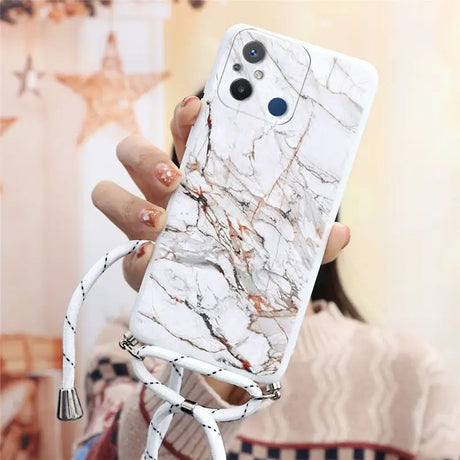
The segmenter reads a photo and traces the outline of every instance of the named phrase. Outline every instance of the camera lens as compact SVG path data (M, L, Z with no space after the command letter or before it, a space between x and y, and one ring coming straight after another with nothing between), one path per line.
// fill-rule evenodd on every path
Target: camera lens
M230 92L233 97L237 100L243 100L249 97L252 93L252 85L248 80L241 78L241 79L234 80L230 86Z
M244 46L243 51L243 55L246 60L251 63L256 63L264 59L266 53L265 48L261 42L257 41L251 41Z

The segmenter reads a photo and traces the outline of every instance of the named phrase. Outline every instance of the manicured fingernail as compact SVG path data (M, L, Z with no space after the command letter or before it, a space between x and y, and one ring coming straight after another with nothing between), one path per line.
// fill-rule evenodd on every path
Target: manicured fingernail
M182 106L180 107L185 107L189 102L195 99L197 99L197 97L195 96L187 96L189 97L185 97L182 101L180 105Z
M158 223L160 219L164 216L164 212L163 211L148 209L142 209L140 213L140 220L146 225L151 226L149 227L154 227L158 226Z
M164 185L168 187L180 177L181 175L180 171L175 167L169 165L165 163L159 163L155 168L155 175L160 182Z
M146 250L149 246L153 246L153 244L149 242L142 244L138 249L136 253L136 257L139 258L143 257L145 255L146 251Z
M349 244L351 237L351 232L349 228L347 227L346 226L347 230L347 237L341 249L343 249Z

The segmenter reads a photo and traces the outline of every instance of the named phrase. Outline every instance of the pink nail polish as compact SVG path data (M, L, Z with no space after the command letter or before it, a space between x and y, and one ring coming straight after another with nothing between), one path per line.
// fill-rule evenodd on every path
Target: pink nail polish
M159 163L155 168L155 175L158 180L164 185L168 187L180 177L181 175L180 171L176 168L165 163Z
M146 225L153 227L157 226L159 218L164 214L162 211L149 209L142 209L140 213L140 220Z
M181 107L185 107L190 101L196 99L196 96L188 96L183 99L181 103Z

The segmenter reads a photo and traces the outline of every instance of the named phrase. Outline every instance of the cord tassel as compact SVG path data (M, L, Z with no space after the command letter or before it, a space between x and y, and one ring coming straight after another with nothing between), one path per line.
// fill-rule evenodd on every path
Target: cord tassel
M134 240L126 243L105 254L88 272L81 281L71 297L65 318L63 328L63 369L62 384L59 395L57 415L60 420L69 421L75 420L81 417L83 413L79 398L75 386L75 340L77 320L80 308L90 290L101 275L115 262L125 256L135 251L139 246L148 241L144 240Z

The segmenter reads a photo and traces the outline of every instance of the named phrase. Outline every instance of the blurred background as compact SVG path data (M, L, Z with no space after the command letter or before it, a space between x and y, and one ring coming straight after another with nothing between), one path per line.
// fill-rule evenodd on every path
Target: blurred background
M416 336L438 348L454 381L460 384L459 233L460 132L459 123L460 90L459 85L460 2L456 1L374 1L348 2L266 1L46 0L1 0L1 65L0 112L1 184L1 380L0 418L2 434L1 457L7 459L69 459L71 445L84 421L64 426L55 420L55 404L60 375L60 333L67 303L82 274L106 251L126 240L91 204L90 191L99 180L112 179L130 190L136 190L114 156L116 143L135 130L170 152L169 121L176 103L204 86L225 28L241 21L368 60L377 67L381 82L343 202L341 219L352 228L352 241L340 259L340 268L351 297L369 321ZM106 319L131 306L135 295L123 282L119 265L103 277L83 308L79 328L80 388L87 354Z

